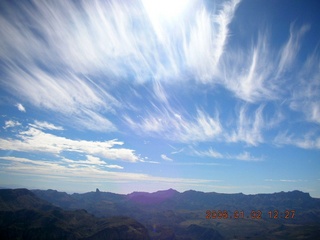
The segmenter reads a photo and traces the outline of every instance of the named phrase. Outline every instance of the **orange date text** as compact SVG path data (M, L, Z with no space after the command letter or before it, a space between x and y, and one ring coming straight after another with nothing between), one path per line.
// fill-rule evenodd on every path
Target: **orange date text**
M263 218L272 219L293 219L295 216L295 210L283 210L285 211L273 210L267 211L263 213L261 210L253 210L246 212L242 210L236 210L232 211L224 210L206 210L206 211L205 215L206 219L256 219L258 220Z

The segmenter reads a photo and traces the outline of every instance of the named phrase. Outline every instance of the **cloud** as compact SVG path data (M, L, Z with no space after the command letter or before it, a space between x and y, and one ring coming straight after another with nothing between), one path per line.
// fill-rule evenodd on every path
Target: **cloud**
M200 142L205 141L212 140L218 137L222 131L222 127L219 120L218 116L213 117L198 108L196 117L191 117L191 119L186 119L180 113L178 118L176 112L171 108L167 108L161 109L159 108L156 113L150 113L141 120L141 122L134 120L128 116L124 118L127 124L133 129L137 130L143 134L147 134L156 135L169 139L181 142Z
M293 93L291 98L289 101L289 106L292 110L297 111L303 113L307 121L318 124L320 124L320 94L319 96L320 88L320 83L319 79L320 71L320 60L315 51L314 53L307 58L305 62L300 69L299 73L297 75L298 82L292 90Z
M7 120L9 121L5 121L5 126L2 128L5 129L12 128L18 126L22 125L21 124L20 122L11 120Z
M221 9L215 14L211 14L204 8L196 12L194 19L195 26L193 26L190 30L189 42L184 37L184 50L186 57L186 63L199 81L205 83L210 82L214 82L214 78L220 58L224 52L224 48L227 40L228 32L228 26L232 19L236 9L240 1L236 0L234 1L226 1Z
M293 71L293 64L296 60L301 43L303 35L307 32L310 27L308 25L304 25L300 28L295 27L292 23L290 30L290 37L283 47L278 50L271 48L270 38L267 31L259 33L256 42L252 44L252 46L248 48L243 47L235 48L235 47L228 49L222 57L220 64L220 71L217 73L222 85L229 90L238 98L250 103L266 100L274 100L278 99L286 93L283 87L288 76L295 77Z
M63 177L66 181L69 177L75 181L79 179L88 182L94 182L99 181L104 182L111 181L116 183L119 182L144 182L148 183L152 182L173 184L174 183L194 185L194 184L203 185L211 184L217 180L178 178L171 178L159 177L146 174L123 172L115 172L104 169L102 164L102 166L90 163L86 161L85 165L75 163L71 160L52 161L38 160L9 156L5 157L0 157L1 161L0 163L1 167L1 171L4 171L12 173L17 173L25 175L52 177Z
M17 103L15 106L17 107L19 111L24 112L26 112L26 110L24 106L20 103Z
M8 78L12 79L12 81L4 83L9 89L17 93L36 107L62 113L66 118L71 116L77 124L87 129L101 131L113 131L117 128L97 110L111 111L112 107L113 106L118 104L116 100L87 79L68 72L61 71L53 75L50 74L44 71L34 64L28 62L24 64L28 71L16 65L11 66L6 69Z
M265 179L265 181L272 182L282 182L293 183L300 182L304 182L307 180L295 179L281 179L277 180L273 179Z
M260 161L263 159L260 157L256 157L252 156L249 152L245 151L244 152L239 154L235 156L230 156L230 158L233 158L237 160L246 161Z
M275 70L274 62L272 52L269 48L267 43L268 41L265 35L260 34L258 38L257 43L250 48L245 48L240 50L234 49L224 55L221 64L221 72L220 70L221 83L238 98L252 103L258 101L266 99L270 100L277 98L278 84L273 77L273 73Z
M87 160L74 160L63 158L62 161L67 163L69 167L83 167L95 165L101 167L117 169L123 169L123 167L118 165L110 165L105 162L98 157L97 157L90 155L86 155Z
M207 149L209 150L204 151L200 151L193 149L191 149L191 154L194 155L201 157L205 157L221 159L227 159L245 161L261 161L262 159L262 157L258 157L252 156L249 152L245 151L241 153L236 155L227 153L221 154L223 153L218 152L211 148Z
M263 112L264 106L260 105L251 116L249 116L248 111L248 106L244 105L240 107L239 112L239 116L238 121L236 125L236 129L231 131L232 132L225 135L227 143L228 142L237 142L241 141L246 143L250 145L257 146L258 144L263 142L263 138L262 131L265 126L263 116Z
M147 163L156 164L160 164L160 162L147 160L143 159L140 159L140 162Z
M294 24L291 24L290 29L290 36L286 44L285 44L280 52L280 58L279 62L277 75L280 75L286 72L290 68L292 64L295 60L300 48L301 43L301 39L306 32L310 29L310 25L303 25L300 29L296 30L294 28Z
M47 133L39 129L29 126L26 131L21 131L16 135L15 139L9 138L0 138L0 150L10 150L24 152L42 152L46 153L59 154L63 152L71 152L84 153L90 155L95 155L103 157L108 159L115 160L119 160L131 162L136 162L139 160L139 156L136 155L134 150L125 148L115 148L115 146L123 145L124 143L115 139L103 142L97 141L75 140L63 137L58 136L53 134Z
M123 119L126 125L140 135L149 135L185 143L196 142L201 142L216 139L222 131L222 127L220 122L219 115L217 110L211 114L207 113L204 109L198 108L192 113L183 107L183 105L172 95L168 96L171 92L166 84L156 81L158 82L152 84L154 91L146 93L144 97L145 101L141 105L140 109L136 110L129 115L129 114L124 115ZM134 118L131 116L138 116Z
M221 5L217 5L213 12L205 8L204 2L200 1L193 4L187 15L174 23L160 26L165 33L165 37L161 35L142 6L140 1L125 2L117 1L95 1L89 4L83 0L77 3L58 0L54 2L20 2L16 5L8 3L3 6L8 14L0 14L1 27L1 60L5 63L0 67L4 75L0 83L6 90L22 99L39 108L61 113L67 120L71 115L79 127L99 131L114 131L118 129L109 117L126 104L117 100L113 95L117 95L116 83L126 83L129 78L136 82L163 81L174 78L176 82L191 79L184 77L189 74L201 82L206 82L213 77L213 71L223 53L228 34L228 25L231 21L238 4L238 0L227 1ZM155 92L162 89L154 88ZM19 14L14 13L19 10Z
M54 124L49 123L45 121L41 122L36 120L35 122L34 120L34 124L29 124L29 126L39 129L46 130L46 129L49 130L64 130L63 127L59 126L55 126Z
M242 142L253 147L265 142L264 130L280 123L279 118L267 119L265 115L266 100L276 104L285 97L291 110L302 112L308 121L318 124L320 119L319 82L319 60L316 52L301 66L300 73L296 76L296 67L303 38L311 26L292 24L286 41L277 43L278 48L274 48L268 32L261 30L257 36L244 36L254 39L248 48L241 44L229 27L241 2L237 0L224 1L220 4L212 3L210 9L205 1L191 1L179 16L175 16L170 21L157 19L152 15L142 1L103 1L97 0L90 3L83 1L78 2L58 0L54 2L35 1L3 4L4 11L0 13L1 30L0 48L1 71L3 76L0 80L2 89L41 110L57 113L62 121L72 127L87 130L109 132L122 130L123 124L141 135L155 136L182 143L192 143L212 141ZM234 95L236 101L247 102L238 111L238 118L235 123L228 124L221 120L218 110L213 111L199 107L204 96L199 96L205 88L213 89L217 85L228 90ZM195 102L191 103L181 98L172 89L180 93L180 89L190 89L198 94ZM301 80L299 86L289 82L289 78ZM49 126L43 127L34 123L34 128L50 130ZM253 112L249 110L259 105Z
M220 153L216 151L211 148L209 150L205 151L200 151L194 150L191 152L197 156L205 157L216 158L223 158L224 156Z
M38 165L38 166L45 167L51 167L51 170L54 171L64 168L61 166L59 166L59 164L54 162L38 160L34 160L26 158L17 157L11 156L2 156L0 159L6 160L12 162L14 166L16 162L17 163L23 163L23 165L29 165L31 168L32 166L34 167ZM10 170L10 167L9 168Z
M218 163L210 162L176 162L172 163L173 165L186 166L230 166L230 165ZM215 182L220 182L220 180L215 180Z
M277 145L291 145L296 146L300 148L307 149L320 149L320 138L317 134L317 132L310 132L303 135L305 136L296 137L296 136L292 134L288 134L287 132L281 132L275 137L274 142Z
M184 148L181 148L179 149L169 144L168 143L169 147L170 147L174 150L170 153L174 155L175 154L176 154L180 153L184 151Z
M161 158L166 161L172 161L174 160L168 157L164 154L161 154Z

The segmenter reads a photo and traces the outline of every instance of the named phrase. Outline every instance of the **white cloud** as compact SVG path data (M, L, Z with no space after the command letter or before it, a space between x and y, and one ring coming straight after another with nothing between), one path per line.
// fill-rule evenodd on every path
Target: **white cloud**
M234 50L225 54L222 62L221 63L221 69L220 76L222 80L222 84L233 93L237 97L248 102L255 102L261 100L268 99L268 100L277 98L277 94L279 82L276 81L273 77L275 69L272 51L268 48L267 37L261 34L258 39L256 45L254 45L250 48L244 50L242 49L238 51Z
M11 120L7 120L9 121L5 121L5 126L3 127L4 129L11 128L18 126L22 125L21 124L20 122Z
M150 80L185 79L186 74L190 74L202 82L206 82L213 77L213 71L223 53L228 34L228 25L232 19L239 0L228 1L214 8L212 12L206 9L203 1L194 2L188 14L175 22L162 27L166 36L159 35L159 31L150 24L150 19L139 1L124 2L118 1L95 1L91 3L84 2L75 3L58 0L54 2L20 2L15 6L7 4L5 10L13 14L0 15L1 27L0 34L1 60L5 61L1 83L8 91L13 92L36 107L48 109L76 119L81 127L93 130L113 131L117 128L104 113L114 113L122 104L109 93L114 92L114 83L129 78L139 82L145 82ZM28 24L18 16L21 15L28 19ZM21 14L15 14L18 8Z
M118 165L110 165L105 162L98 157L97 157L90 155L86 155L87 160L74 160L63 158L62 161L67 163L69 165L67 166L76 167L86 167L95 165L96 166L108 168L119 169L123 169L123 167Z
M272 182L285 182L292 183L301 182L305 182L308 180L296 179L278 179L280 180L272 179L265 179L265 181Z
M34 124L30 124L28 125L38 129L47 130L45 129L52 130L64 130L63 127L59 126L55 126L54 124L49 123L45 121L41 122L36 120L35 122L34 120Z
M241 106L240 110L239 111L239 118L236 126L236 130L232 130L230 134L226 134L226 141L231 142L237 142L241 141L246 143L250 145L254 145L255 146L262 142L263 142L263 138L262 131L265 126L263 116L263 112L264 106L260 105L256 110L252 116L249 116L247 106Z
M245 161L261 161L262 159L263 158L259 157L252 156L252 154L246 151L245 151L242 153L236 155L227 153L222 153L218 152L211 148L208 148L210 149L204 151L200 151L193 149L191 150L191 154L194 155L201 157L215 158L222 159L227 159Z
M303 136L298 137L292 134L288 134L287 132L281 132L274 138L274 143L278 145L292 145L305 149L320 149L320 138L317 134L316 132L311 132L307 133Z
M125 121L132 129L139 130L141 133L161 136L165 138L181 142L200 142L205 141L212 140L216 138L220 135L222 131L222 127L219 120L217 116L213 118L205 112L199 109L197 111L197 117L189 117L192 119L185 119L183 115L179 114L179 118L174 117L176 113L173 109L169 107L168 109L157 109L157 112L153 113L149 113L139 122L130 118L129 116L125 116Z
M186 14L182 14L169 21L155 20L143 6L142 1L108 1L78 2L57 0L53 2L20 2L16 5L6 4L3 11L11 14L0 14L1 30L0 49L1 71L3 75L0 82L2 88L38 108L55 112L72 127L106 132L120 130L116 123L120 118L127 125L139 133L163 137L168 140L186 143L213 141L242 142L255 146L265 141L262 131L271 125L263 116L264 107L258 107L252 115L245 106L240 108L238 122L230 128L219 119L219 113L215 114L196 105L183 107L188 102L183 100L177 104L181 108L175 108L173 103L174 95L166 87L196 88L195 92L199 93L199 87L218 84L232 92L236 98L245 101L249 104L264 101L277 100L287 94L291 109L302 112L310 122L319 123L320 116L319 85L317 79L319 72L319 60L316 53L305 62L300 72L301 86L295 87L286 80L292 76L303 36L310 28L307 24L300 27L291 26L288 39L281 47L274 49L270 48L269 33L261 31L256 40L249 48L234 43L227 45L230 36L229 25L233 20L240 0L223 1L220 5L213 3L212 9L208 9L205 1L192 1L184 10ZM149 102L144 105L144 113L140 108L142 101ZM20 103L16 105L21 112L24 108ZM28 23L22 20L21 15L28 19ZM145 98L144 92L151 95Z
M9 156L7 157L0 157L1 161L0 163L1 169L11 173L17 173L25 175L53 177L58 177L71 178L74 180L77 178L81 179L87 182L97 181L104 182L111 181L116 183L119 182L143 182L148 183L152 182L161 183L171 183L169 184L177 183L189 185L189 186L194 184L203 185L211 184L218 181L214 180L179 178L171 178L159 177L146 174L123 172L114 172L103 169L100 165L91 165L86 163L85 166L76 163L72 165L72 161L54 161L54 162L42 160L35 160L31 159ZM7 160L10 164L2 162Z
M160 164L160 162L155 161L145 160L148 158L144 159L140 159L140 162L147 163L156 164Z
M284 74L292 74L293 64L296 60L297 55L300 47L302 38L305 32L309 29L309 25L304 25L298 30L291 25L289 38L282 48L277 51L269 46L270 38L267 32L259 34L256 43L252 44L251 48L244 48L242 45L240 49L234 48L230 49L222 56L222 60L220 64L220 71L218 75L221 80L221 84L228 89L238 98L246 101L252 103L264 100L273 100L278 99L285 94L285 90L289 87L283 88L284 84L288 76L284 76Z
M17 107L19 111L24 112L26 112L26 110L24 106L20 103L17 103L15 106Z
M99 112L100 108L104 111L111 111L112 107L118 104L116 100L94 84L90 82L87 78L79 77L75 74L61 71L55 75L51 75L32 63L31 65L26 62L25 64L29 71L27 71L16 65L9 67L8 77L13 80L12 81L4 83L7 87L26 99L32 104L37 107L59 112L69 119L71 115L74 121L72 122L88 129L100 131L113 131L117 128Z
M319 79L320 71L320 60L317 56L315 51L311 56L310 55L302 66L297 76L298 80L298 84L292 89L292 97L289 101L289 105L291 109L303 113L307 121L315 123L320 124L320 83Z
M285 44L280 52L280 58L279 62L277 75L280 75L284 73L290 68L296 57L299 51L301 43L301 39L306 32L310 29L310 25L303 25L300 29L296 30L294 30L294 24L291 24L290 29L290 36L286 44Z
M249 152L245 151L244 152L239 154L235 156L230 156L228 157L233 158L237 160L246 161L260 161L263 159L260 157L256 157L252 156Z
M224 51L224 47L226 43L228 34L228 25L231 21L238 4L240 1L236 0L234 1L226 1L220 11L216 14L212 15L203 8L196 12L194 19L195 26L190 29L189 41L185 40L187 39L184 35L184 50L186 57L186 63L199 81L204 82L209 82L214 81L215 72L220 58Z
M98 141L74 140L68 138L62 137L47 133L39 129L33 127L29 127L26 131L22 131L17 134L15 139L10 138L6 139L4 138L0 138L0 149L5 150L11 150L25 152L42 152L49 153L58 154L64 151L70 152L74 152L83 153L90 155L95 155L103 157L108 159L115 160L121 160L131 162L137 162L139 158L132 149L120 148L115 148L115 146L123 145L124 143L120 141L114 140L116 139L102 142Z
M216 151L211 148L210 149L206 151L202 151L192 150L192 154L196 154L194 155L204 157L217 158L224 158L224 156L220 153Z
M7 156L3 157L3 155L0 159L1 159L14 162L14 163L17 162L23 163L30 164L30 166L34 166L37 165L45 167L52 167L52 170L57 170L62 168L57 163L53 162L38 160L32 160L27 158L15 157L11 156Z
M231 166L227 164L216 163L212 162L174 162L170 164L173 164L171 165L186 166L225 166L223 167L227 166ZM215 180L215 182L219 182L221 180Z
M169 144L168 143L169 147L170 147L174 150L170 153L172 154L176 154L180 153L184 151L184 148L179 148L179 149ZM181 119L180 117L179 119Z
M164 154L161 154L161 158L166 161L172 161L174 160L170 158Z

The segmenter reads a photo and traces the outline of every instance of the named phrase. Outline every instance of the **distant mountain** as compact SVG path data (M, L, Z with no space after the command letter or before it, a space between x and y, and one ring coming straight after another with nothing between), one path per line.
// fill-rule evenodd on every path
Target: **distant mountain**
M97 218L90 214L85 210L81 210L67 211L53 205L39 198L33 193L26 189L17 189L13 190L5 189L0 191L0 239L73 239L93 240L108 239L149 239L147 231L143 225L132 219L127 217ZM66 195L57 192L53 193L49 191L47 193L53 196L56 194L61 197Z
M236 210L241 211L245 211L260 210L267 214L268 211L275 210L283 211L286 210L294 210L299 214L313 210L320 210L320 199L312 198L309 194L300 191L284 192L269 194L246 195L241 193L235 194L207 193L190 190L182 193L172 189L159 191L153 193L141 192L135 192L126 195L107 192L92 192L81 194L69 194L52 190L32 190L38 197L52 203L57 206L67 209L77 209L82 208L98 216L109 216L125 210L131 212L148 210L153 209L158 211L163 210L202 210L206 209L211 210L225 210L232 211ZM320 217L314 220L320 220Z
M320 199L311 198L309 194L300 191L282 192L271 194L265 194L247 195L240 193L235 194L207 193L190 190L181 193L172 189L152 193L142 192L135 192L125 195L98 191L81 194L70 194L49 190L33 190L37 196L59 207L70 210L75 209L85 209L90 213L100 217L109 217L123 215L135 219L143 224L148 230L151 239L203 239L206 235L205 239L251 239L275 239L277 235L284 236L290 232L292 236L303 239L315 239L307 236L316 236L320 227ZM210 214L210 219L207 219L207 209ZM221 214L227 212L227 217Z
M166 201L169 201L178 195L179 195L179 192L175 190L171 189L167 190L159 191L153 193L141 192L134 192L130 194L127 195L126 198L127 199L139 204L148 205L160 204Z

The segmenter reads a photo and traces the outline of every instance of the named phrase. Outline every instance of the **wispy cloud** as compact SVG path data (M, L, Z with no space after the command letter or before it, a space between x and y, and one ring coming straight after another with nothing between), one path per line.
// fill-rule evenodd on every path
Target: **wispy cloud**
M26 110L24 106L20 103L17 103L15 106L17 107L19 111L24 112L26 112Z
M246 151L243 152L236 155L227 153L223 153L213 150L215 149L210 148L209 149L204 151L200 151L193 149L192 148L190 154L195 155L201 157L206 157L210 158L223 159L237 160L244 161L260 161L264 159L261 157L256 157L254 156L250 153Z
M170 108L168 109L158 109L158 111L152 114L150 113L146 116L140 121L136 119L134 120L128 116L125 117L127 124L133 129L137 130L142 133L152 134L161 136L169 139L173 139L180 142L198 142L212 140L216 138L220 135L222 131L222 127L219 120L218 116L213 117L198 108L196 117L191 117L191 119L185 119L183 115L178 115Z
M123 167L118 165L110 165L105 162L98 157L97 157L90 155L86 155L87 160L73 160L64 158L63 157L62 162L66 162L70 167L85 167L95 165L101 167L117 169L123 169Z
M204 157L217 158L221 158L225 157L221 153L216 151L211 148L210 149L206 151L202 151L192 150L192 154L196 154L194 155Z
M290 100L289 105L292 110L298 111L303 113L307 121L315 123L320 124L320 83L319 79L320 71L320 66L319 64L320 60L318 56L316 51L311 55L310 55L300 69L299 74L297 74L298 84L293 88L293 92L292 97Z
M209 82L215 82L214 77L216 73L216 69L219 62L220 58L224 52L224 48L227 40L229 29L228 31L228 26L232 19L236 9L240 1L236 0L232 1L226 1L221 10L219 10L217 14L212 15L203 8L199 11L196 12L195 19L195 26L192 27L190 31L189 41L184 37L184 50L186 57L186 63L195 75L198 80L204 83Z
M0 49L1 71L3 75L0 80L1 88L25 102L40 109L59 113L59 117L72 127L104 132L119 131L123 124L141 134L156 136L182 143L190 143L210 141L242 142L248 145L256 146L265 141L264 130L279 123L278 118L266 119L264 115L265 101L280 100L285 96L292 110L302 112L308 121L318 124L320 119L319 82L319 60L316 53L308 58L298 74L301 86L296 87L285 81L295 75L294 69L303 38L311 27L307 25L292 24L288 32L288 40L278 43L278 48L273 48L270 34L262 29L257 36L250 35L252 43L248 46L240 44L234 44L229 27L233 20L240 2L239 0L224 1L210 9L204 1L189 1L190 5L185 8L187 15L180 14L171 21L155 19L155 15L150 14L146 1L108 1L78 2L58 0L54 2L42 1L21 2L14 4L7 2L1 5L5 10L0 13ZM182 100L177 108L173 103L174 95L168 88L189 88L198 93L199 88L214 87L216 84L232 92L237 101L246 102L238 111L237 120L229 125L220 119L219 112L200 107L201 103L197 102L190 107L189 102ZM57 126L47 126L34 123L34 129L59 130ZM26 110L20 102L16 106L21 112ZM312 145L317 146L316 140ZM254 111L249 110L256 107Z
M111 171L104 169L105 166L101 164L99 160L88 157L92 160L84 160L83 163L65 159L66 160L56 161L55 162L42 160L37 160L26 158L7 156L9 157L0 157L1 160L0 165L2 170L9 171L12 173L17 173L25 175L55 177L62 177L67 178L71 177L74 181L77 178L90 182L99 180L100 182L111 181L116 182L129 182L133 181L140 182L151 182L175 184L176 183L190 185L196 184L203 185L211 184L218 181L217 180L213 180L186 178L169 178L154 176L146 174L134 173L119 171ZM120 168L116 165L107 165L106 168ZM96 164L97 160L99 164Z
M223 53L228 34L228 25L232 19L238 4L238 0L227 1L221 5L217 5L214 13L205 8L204 2L200 1L192 5L192 11L187 12L192 15L176 21L176 28L166 32L165 38L153 25L148 14L140 1L125 2L117 1L95 1L89 4L83 0L77 3L71 2L57 1L53 2L21 2L14 6L8 3L2 5L8 14L0 14L1 28L1 59L4 63L1 70L5 75L1 83L8 90L37 107L51 110L62 114L67 117L73 116L79 127L100 131L113 131L117 128L110 118L123 104L115 98L111 92L118 92L113 88L115 82L126 81L130 78L140 83L152 80L157 81L175 78L178 82L191 78L185 76L189 74L201 82L212 80L213 72ZM164 97L159 88L153 88L157 95ZM172 27L164 22L161 28L165 30ZM13 13L19 8L20 14ZM152 123L158 123L153 118Z
M223 85L233 93L238 98L251 103L264 100L274 100L285 94L282 87L285 82L287 77L291 76L293 63L295 62L300 48L303 35L307 32L310 27L308 25L304 25L300 28L296 27L292 24L290 30L290 35L287 42L278 50L271 48L270 40L270 36L267 31L259 33L256 42L252 44L251 48L234 48L230 49L224 54L220 65L222 70L219 73ZM289 74L285 78L283 74Z
M46 122L45 120L44 122L38 121L37 120L33 122L35 123L33 124L29 124L29 126L39 129L46 130L46 129L49 130L64 130L63 127L59 126L55 126L54 124Z
M227 164L226 164L211 162L175 162L171 163L172 165L185 166L224 166L222 167L231 166ZM219 182L222 180L215 180L215 182Z
M169 147L173 149L174 150L170 153L172 154L176 154L180 153L184 151L184 148L177 148L169 144L168 145Z
M279 180L275 179L266 179L263 181L272 182L281 182L294 183L301 182L305 182L308 180L296 179L277 179Z
M301 148L308 149L320 149L320 138L317 134L317 132L309 132L305 134L302 136L297 136L293 134L289 134L286 132L281 132L274 138L274 143L278 145L293 145Z
M249 115L247 106L244 105L240 107L239 112L239 117L236 125L236 129L231 131L231 132L232 133L226 134L226 141L231 142L237 142L241 141L246 143L250 145L254 145L255 146L262 142L263 142L263 138L262 131L265 126L264 124L263 113L264 106L260 105L251 116Z
M91 130L112 131L117 128L97 110L100 109L104 109L104 111L109 111L115 105L117 105L117 101L85 78L67 72L57 73L53 75L41 69L37 65L27 63L24 64L28 69L28 71L17 65L10 66L6 69L8 78L12 79L12 81L4 83L7 87L26 99L32 104L37 107L60 112L69 117L72 116L75 122L76 122L81 126ZM105 101L109 102L108 106Z
M266 99L273 99L277 98L278 84L272 76L273 76L275 69L272 59L273 59L272 51L268 47L268 43L267 36L261 34L258 38L257 43L250 48L242 50L234 50L225 54L221 64L221 71L222 84L234 94L238 98L252 103L258 101Z
M164 154L161 154L161 158L166 161L172 161L174 160L170 158Z
M289 70L292 64L295 60L298 53L300 49L301 43L301 39L306 32L310 29L310 25L303 25L300 29L296 30L294 24L291 24L290 29L290 36L286 44L285 44L280 52L280 58L278 66L277 65L278 69L277 75L280 75L284 73L288 70Z
M160 164L160 162L149 160L144 159L140 159L139 161L145 163L158 164Z
M230 156L229 154L229 158L244 161L260 161L264 158L260 157L256 157L254 156L250 153L246 151L244 151L244 152L234 156Z

